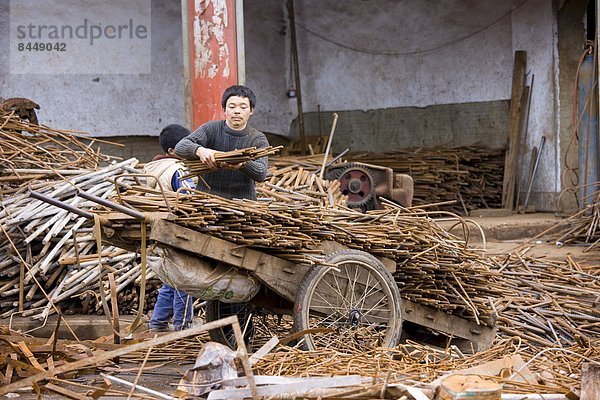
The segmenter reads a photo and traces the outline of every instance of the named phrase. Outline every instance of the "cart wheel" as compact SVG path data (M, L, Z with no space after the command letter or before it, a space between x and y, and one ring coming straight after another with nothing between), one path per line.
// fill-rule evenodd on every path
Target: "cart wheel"
M315 332L304 335L305 347L310 350L321 348L334 348L343 350L358 349L362 350L376 346L393 347L399 342L402 325L401 302L398 288L391 274L379 260L367 253L356 250L343 250L330 254L326 259L326 263L335 264L338 269L322 265L315 265L303 279L296 297L294 312L294 330L299 331L316 328L330 328L325 332Z
M217 300L208 300L206 303L206 322L214 321L234 315L237 315L241 329L244 334L244 341L247 346L253 335L253 325L252 318L253 310L249 303L224 303ZM211 340L224 344L235 350L237 349L235 337L232 326L223 326L209 331Z

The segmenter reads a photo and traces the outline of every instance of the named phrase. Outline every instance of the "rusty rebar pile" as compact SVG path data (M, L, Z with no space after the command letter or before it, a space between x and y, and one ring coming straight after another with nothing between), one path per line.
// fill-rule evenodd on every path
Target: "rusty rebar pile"
M2 166L0 170L0 195L4 196L15 192L31 181L54 179L62 175L71 175L73 170L80 171L85 170L89 171L97 169L101 163L111 159L107 156L102 154L91 146L95 139L87 138L83 135L75 135L71 133L33 124L22 120L12 112L0 110L0 159Z
M313 351L304 351L294 348L285 347L267 355L255 365L255 373L263 375L298 376L328 376L358 374L365 376L384 379L391 384L398 382L418 386L424 386L447 373L473 367L508 356L520 355L525 362L532 360L528 367L531 374L522 379L525 371L515 374L509 373L502 376L486 377L503 384L503 393L565 393L580 386L582 365L586 358L600 361L600 341L597 340L584 346L578 344L564 349L569 353L548 348L542 357L530 351L516 339L504 339L488 350L471 355L465 355L452 346L444 350L412 342L408 342L393 349L379 348L366 352L342 353L332 349L324 349Z
M269 169L274 171L285 170L286 173L288 170L301 169L314 173L320 171L325 154L313 154L315 155L299 156L278 156L269 158ZM327 163L333 161L333 157L328 155Z
M494 307L499 316L497 321L499 332L502 337L518 336L533 349L538 350L548 347L569 347L579 343L584 345L592 340L600 339L600 269L595 265L585 266L568 257L566 261L559 261L521 256L516 253L507 257L490 259L490 267L502 277L489 284L503 294L494 301Z
M521 356L528 369L518 367L503 376L487 377L503 384L503 393L565 393L580 388L582 364L591 360L600 363L600 271L596 265L584 265L568 257L564 262L514 254L509 256L490 258L486 262L498 276L490 285L499 296L490 298L498 315L498 335L495 346L488 350L471 355L465 355L452 347L442 350L415 343L400 345L393 349L379 349L364 353L340 353L330 349L307 352L287 347L268 355L256 365L257 373L297 376L326 376L358 373L364 376L385 377L390 382L422 385L452 371L472 367L507 356Z
M268 176L265 182L257 183L256 188L259 200L263 201L302 202L307 202L325 207L333 207L338 208L345 205L346 198L339 190L339 182L321 179L318 173L323 163L324 154L319 154L308 156L270 157L269 162ZM327 157L330 162L332 157Z
M252 247L293 261L312 264L321 262L322 251L316 248L321 242L330 240L380 256L386 257L396 261L398 265L395 277L401 288L401 295L414 301L486 324L490 324L493 316L488 297L497 295L488 284L495 277L482 262L481 254L467 248L463 241L440 227L424 211L410 210L391 204L383 210L370 211L366 214L342 208L325 208L310 202L267 202L244 200L229 200L201 192L191 194L166 194L170 207L177 214L176 223L238 244ZM162 195L143 187L135 186L119 198L123 203L143 211L168 211Z
M391 168L398 173L410 174L414 181L414 205L420 205L451 201L456 201L456 204L440 206L441 209L463 214L467 211L479 208L492 208L501 206L504 162L504 150L498 150L469 146L467 147L441 148L409 148L386 153L353 153L345 157L349 160L379 165Z
M600 190L588 196L592 201L580 210L574 213L564 220L558 223L553 227L547 230L547 238L559 245L581 245L586 247L585 251L595 250L600 242Z

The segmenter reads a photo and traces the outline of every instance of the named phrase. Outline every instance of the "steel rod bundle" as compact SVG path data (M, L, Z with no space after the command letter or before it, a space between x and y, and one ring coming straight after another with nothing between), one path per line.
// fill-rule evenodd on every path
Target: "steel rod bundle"
M219 152L215 153L216 164L218 168L225 168L229 166L272 155L277 153L284 146L269 146L265 148L249 148L241 149L225 152ZM183 164L190 173L181 178L184 179L195 176L198 176L211 171L204 163L198 160L182 160Z
M441 206L438 208L462 214L473 209L500 207L502 194L504 159L504 150L497 150L471 146L467 147L443 148L409 148L386 153L353 153L346 156L348 160L384 166L391 168L398 173L410 174L414 181L414 196L413 203L417 205L454 201L454 204Z

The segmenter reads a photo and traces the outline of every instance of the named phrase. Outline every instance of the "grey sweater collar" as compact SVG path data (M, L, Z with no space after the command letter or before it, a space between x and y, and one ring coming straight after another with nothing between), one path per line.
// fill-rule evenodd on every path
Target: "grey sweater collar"
M223 131L228 134L234 136L240 137L248 135L249 131L249 127L247 124L246 127L242 130L236 130L232 129L227 125L225 120L223 120Z

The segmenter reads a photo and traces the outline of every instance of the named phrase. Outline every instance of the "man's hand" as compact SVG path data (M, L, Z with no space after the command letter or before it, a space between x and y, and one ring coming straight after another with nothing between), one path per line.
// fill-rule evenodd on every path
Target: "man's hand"
M223 163L223 167L230 169L237 170L238 170L241 168L245 165L245 162L240 162L242 163L233 164L227 163Z
M216 170L217 166L215 156L216 151L211 149L205 148L200 146L196 151L196 155L200 161L204 163L208 168L212 170Z

